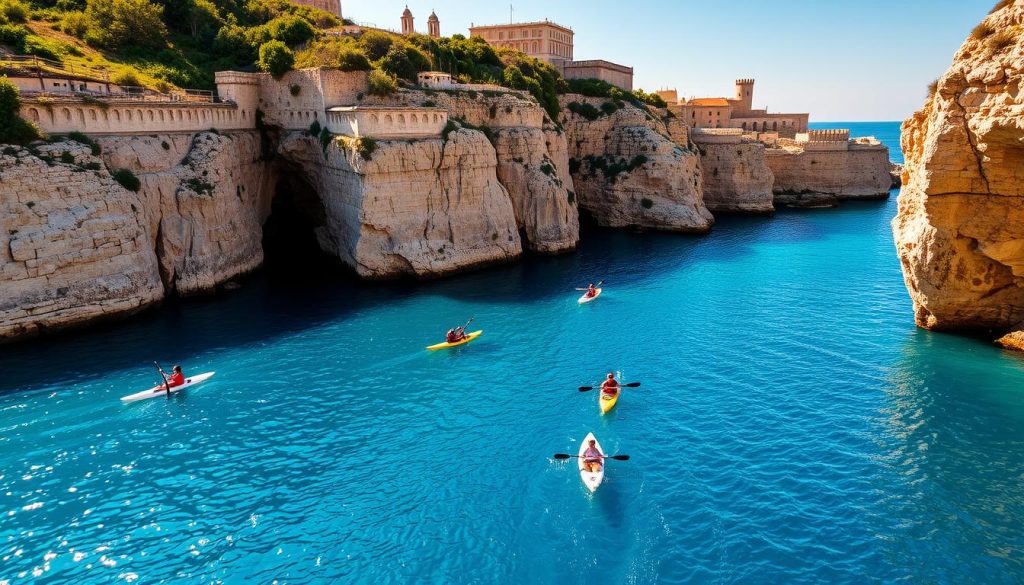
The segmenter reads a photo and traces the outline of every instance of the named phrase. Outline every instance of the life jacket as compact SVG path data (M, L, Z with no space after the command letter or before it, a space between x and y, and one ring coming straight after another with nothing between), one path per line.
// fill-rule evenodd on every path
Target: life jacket
M459 339L454 329L453 330L449 330L446 335L446 341L450 343L457 341Z

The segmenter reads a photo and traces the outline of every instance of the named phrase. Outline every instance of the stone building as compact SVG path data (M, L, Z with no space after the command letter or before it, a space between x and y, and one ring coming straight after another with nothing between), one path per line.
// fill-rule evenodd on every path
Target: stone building
M401 33L404 35L415 33L414 22L414 18L407 4L400 19L401 25Z
M341 0L291 0L293 3L313 7L328 12L342 18Z
M495 47L508 47L522 52L529 56L552 63L566 79L599 79L610 83L627 91L633 91L633 68L602 60L574 61L574 33L571 29L546 20L537 22L517 23L502 25L470 26L470 36L479 36Z
M555 65L573 60L573 42L574 32L568 28L546 20L543 21L502 25L470 26L470 36L479 36L495 47L509 47L520 51L528 55Z
M658 92L669 104L669 109L683 120L692 128L737 128L744 131L759 132L776 132L782 137L793 138L797 133L807 132L809 113L770 113L765 109L753 109L754 79L738 79L735 84L735 97L730 99L722 97L682 99L671 100L666 98L676 97L676 90L663 90Z

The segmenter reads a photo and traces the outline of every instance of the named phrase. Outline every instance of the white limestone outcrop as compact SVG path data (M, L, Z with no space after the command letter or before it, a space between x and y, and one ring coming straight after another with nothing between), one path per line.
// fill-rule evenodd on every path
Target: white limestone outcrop
M324 147L319 141L296 132L283 137L279 151L320 195L325 221L316 231L320 246L353 268L362 278L381 279L405 276L433 277L481 265L513 260L523 253L512 202L497 177L496 153L483 132L464 129L450 132L445 138L412 141L380 140L371 148L352 139L337 136Z
M774 212L773 193L774 176L765 159L765 146L759 143L743 142L734 144L698 144L703 178L703 198L705 204L711 212L760 214Z
M613 100L570 94L561 97L563 112L562 124L566 132L573 177L580 208L589 213L600 225L610 227L637 227L682 232L705 233L711 229L713 218L703 202L701 171L697 155L686 146L677 144L670 139L665 123L644 110L627 103L616 104Z

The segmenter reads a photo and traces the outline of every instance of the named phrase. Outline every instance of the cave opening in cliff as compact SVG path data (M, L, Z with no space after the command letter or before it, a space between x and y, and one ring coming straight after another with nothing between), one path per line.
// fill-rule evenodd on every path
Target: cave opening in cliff
M277 185L271 204L271 212L264 224L262 241L265 268L272 273L310 273L312 269L336 268L339 263L337 259L322 250L317 240L316 231L324 225L326 215L318 194L313 187L296 173L285 170Z

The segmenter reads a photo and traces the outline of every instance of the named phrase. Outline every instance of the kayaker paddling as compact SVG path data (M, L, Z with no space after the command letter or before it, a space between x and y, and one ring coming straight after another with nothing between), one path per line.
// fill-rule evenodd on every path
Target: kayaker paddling
M465 330L465 326L460 326L449 330L446 335L446 341L449 343L454 343L462 340L466 337Z
M575 289L586 292L578 299L578 303L582 304L587 303L597 298L602 293L601 285L603 284L603 280L596 283L598 284L591 283L585 288L579 288Z
M601 393L606 396L613 397L618 394L620 390L620 386L613 373L608 373L606 378L601 385Z
M584 464L587 471L595 473L600 472L603 467L603 459L605 457L597 446L596 439L590 439L588 442L588 446L582 455Z

